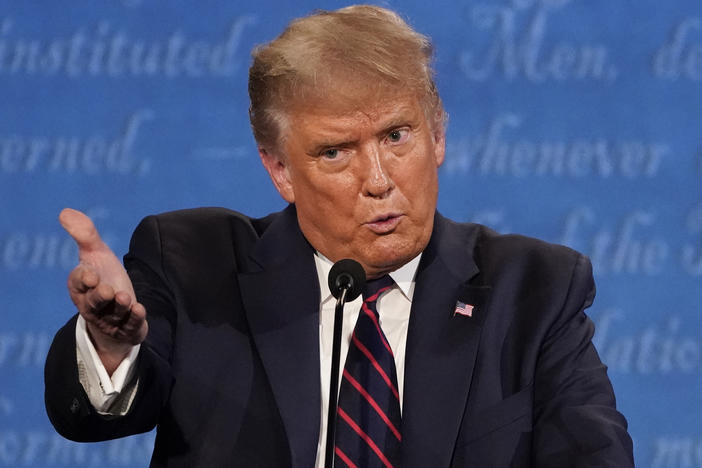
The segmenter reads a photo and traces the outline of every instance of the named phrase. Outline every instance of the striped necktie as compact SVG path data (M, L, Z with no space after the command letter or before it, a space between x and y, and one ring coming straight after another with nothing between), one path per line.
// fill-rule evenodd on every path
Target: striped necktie
M401 439L401 422L400 405L394 356L386 338L380 327L376 303L379 296L392 287L394 281L387 275L367 283L363 295L364 300L353 333L342 377L338 401L334 468L347 467L369 468L374 467L399 467Z

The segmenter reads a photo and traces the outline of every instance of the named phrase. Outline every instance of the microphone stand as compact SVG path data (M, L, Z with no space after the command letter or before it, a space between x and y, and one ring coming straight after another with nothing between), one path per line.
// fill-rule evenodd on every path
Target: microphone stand
M335 434L337 407L337 401L340 359L341 336L343 320L343 310L348 288L344 286L336 303L335 312L333 336L332 358L329 394L329 400L327 422L325 468L332 468L334 460Z

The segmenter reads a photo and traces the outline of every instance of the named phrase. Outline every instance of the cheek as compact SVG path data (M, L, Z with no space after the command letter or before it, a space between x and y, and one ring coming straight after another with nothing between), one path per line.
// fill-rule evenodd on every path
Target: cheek
M326 173L320 173L312 182L312 189L315 190L320 201L325 201L334 205L337 210L346 209L352 207L359 192L359 185L354 172L350 170L332 174Z
M357 191L353 182L353 178L347 175L339 174L326 174L322 173L312 174L308 173L298 179L295 187L296 203L298 210L306 214L307 219L313 220L316 226L324 226L328 232L340 232L352 219L356 203Z
M346 180L337 178L331 178L323 184L319 184L311 187L311 196L318 209L322 208L328 210L332 214L344 211L351 211L355 203L356 192L354 186Z
M436 198L436 194L438 190L438 177L436 165L432 162L433 154L425 154L423 156L404 161L400 161L400 165L399 169L396 173L395 182L400 186L403 193L412 203L415 208L419 208L419 204L423 205L429 203Z

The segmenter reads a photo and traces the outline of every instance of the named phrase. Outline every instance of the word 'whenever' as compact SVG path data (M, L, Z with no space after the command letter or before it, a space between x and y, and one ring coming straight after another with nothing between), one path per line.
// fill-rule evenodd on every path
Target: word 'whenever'
M524 120L522 116L512 113L499 114L490 122L486 133L473 136L468 136L447 143L447 157L442 170L450 174L463 174L467 173L488 176L531 177L529 176L580 178L591 177L607 178L619 176L627 179L652 178L657 174L665 157L670 153L669 145L658 142L647 142L638 140L614 141L603 138L575 138L571 141L555 140L536 141L525 138L510 137L508 131L519 130Z

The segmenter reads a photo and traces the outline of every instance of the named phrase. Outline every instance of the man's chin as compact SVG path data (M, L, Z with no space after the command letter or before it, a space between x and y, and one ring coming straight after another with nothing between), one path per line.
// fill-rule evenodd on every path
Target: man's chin
M368 277L376 277L397 270L412 259L422 251L418 249L410 249L405 246L391 245L387 245L377 246L367 255L363 256L361 263Z

